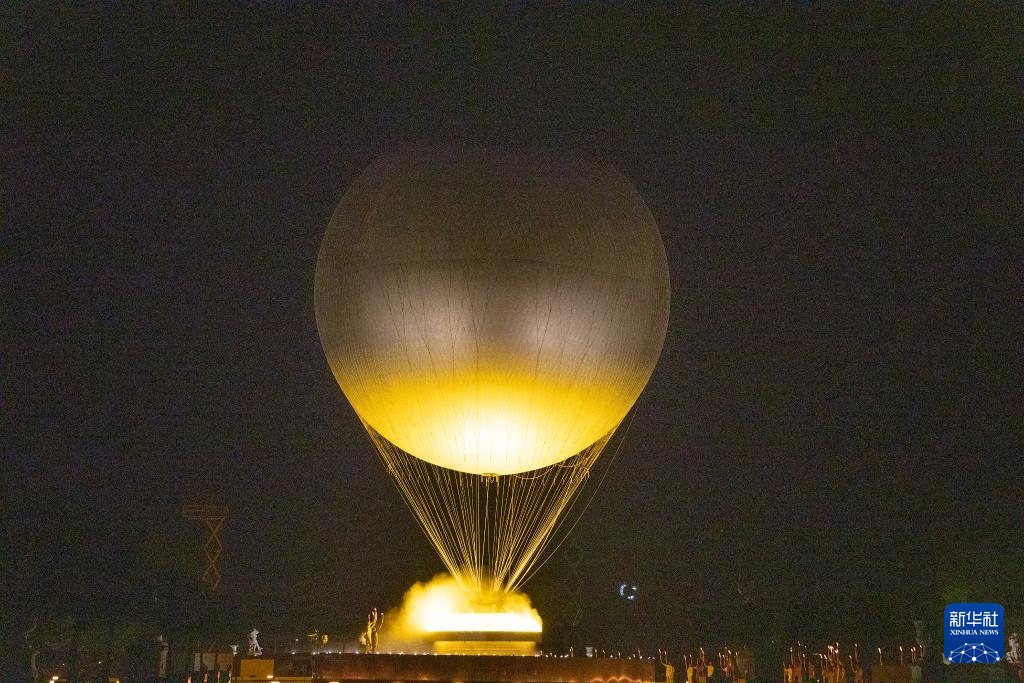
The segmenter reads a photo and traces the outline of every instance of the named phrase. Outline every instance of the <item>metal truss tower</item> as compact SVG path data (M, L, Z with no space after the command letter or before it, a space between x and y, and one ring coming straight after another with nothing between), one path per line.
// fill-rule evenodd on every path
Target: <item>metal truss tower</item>
M221 575L218 565L218 561L223 551L223 544L220 537L220 533L228 514L228 508L224 506L187 504L182 507L181 513L184 519L204 522L207 530L206 540L203 546L206 561L200 576L200 582L208 587L212 591L217 591L221 581Z

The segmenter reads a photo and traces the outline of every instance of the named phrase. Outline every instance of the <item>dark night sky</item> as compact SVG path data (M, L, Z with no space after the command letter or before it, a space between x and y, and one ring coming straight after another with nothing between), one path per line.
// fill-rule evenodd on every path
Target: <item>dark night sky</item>
M843 10L799 4L769 12L747 7L635 12L617 5L456 13L445 8L315 7L131 12L20 4L3 9L3 354L0 411L3 619L9 638L33 609L92 616L152 598L154 575L187 575L197 559L199 531L177 518L181 502L202 498L230 505L224 589L245 620L269 632L353 628L370 605L392 606L411 582L442 570L390 483L322 357L313 315L312 280L319 240L340 194L369 160L389 146L433 137L577 147L605 157L636 183L663 231L672 273L673 304L665 350L610 474L579 530L591 638L625 644L740 638L751 629L787 637L909 638L908 614L966 585L1019 619L1024 602L1022 515L1022 292L1024 23L1020 14L990 6ZM551 623L556 621L566 558L558 554L528 590ZM642 599L628 605L614 596L620 579L637 581Z

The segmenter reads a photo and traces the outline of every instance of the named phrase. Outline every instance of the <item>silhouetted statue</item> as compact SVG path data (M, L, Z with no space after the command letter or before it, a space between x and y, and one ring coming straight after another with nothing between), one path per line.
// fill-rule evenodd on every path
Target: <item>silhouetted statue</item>
M167 677L167 662L169 647L169 643L165 636L161 634L157 637L156 641L158 649L159 660L158 661L158 678L162 679Z
M943 674L939 648L932 647L933 639L929 623L923 620L913 620L916 634L915 639L921 650L921 656L919 662L921 669L923 681L940 681Z
M251 656L260 656L262 653L262 649L259 644L257 638L259 631L255 628L249 633L248 654Z
M1010 664L1019 681L1024 681L1024 660L1021 655L1019 638L1018 633L1014 632L1009 636L1008 643L1008 650L1005 656L1005 661Z
M379 632L383 622L383 612L375 608L368 614L366 629L359 639L363 644L367 653L376 653L379 642Z
M29 661L32 680L35 683L41 679L38 667L38 659L40 652L40 648L32 636L39 626L38 615L33 615L33 620L31 625L24 633L24 641L29 654Z

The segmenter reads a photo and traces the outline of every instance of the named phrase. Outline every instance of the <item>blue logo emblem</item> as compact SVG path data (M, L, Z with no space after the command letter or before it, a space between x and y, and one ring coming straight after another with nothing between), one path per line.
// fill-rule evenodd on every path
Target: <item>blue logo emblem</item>
M996 663L1002 660L1004 655L1003 620L1003 608L997 603L954 603L946 606L944 624L944 657L952 663Z

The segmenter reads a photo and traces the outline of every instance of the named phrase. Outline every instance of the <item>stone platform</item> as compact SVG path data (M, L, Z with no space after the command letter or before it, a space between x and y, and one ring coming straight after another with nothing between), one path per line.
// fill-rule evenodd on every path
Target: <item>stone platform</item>
M355 682L386 681L390 683L411 683L424 681L452 683L654 683L655 668L653 660L573 657L414 654L297 654L279 656L275 658L240 659L235 678L240 682L254 683Z

